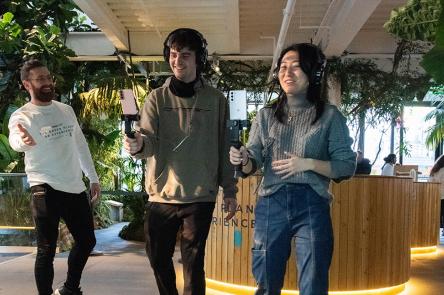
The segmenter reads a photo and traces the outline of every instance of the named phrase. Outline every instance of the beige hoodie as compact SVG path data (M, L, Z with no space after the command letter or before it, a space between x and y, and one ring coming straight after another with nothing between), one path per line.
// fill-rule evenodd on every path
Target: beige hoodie
M202 78L195 84L195 96L187 98L175 96L168 88L171 79L168 79L163 86L152 91L149 95L140 113L140 120L137 127L143 135L144 147L135 158L147 158L146 175L146 188L150 201L166 203L214 202L220 185L224 190L224 197L235 197L236 191L236 181L233 177L234 169L229 160L229 146L226 128L228 113L227 100L221 92L205 83Z

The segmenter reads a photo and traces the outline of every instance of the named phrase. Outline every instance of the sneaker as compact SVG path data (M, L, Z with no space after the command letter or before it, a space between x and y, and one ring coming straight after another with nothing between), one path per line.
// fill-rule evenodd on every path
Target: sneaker
M63 286L60 288L56 289L54 295L82 295L83 293L80 289L80 288L74 291L64 286Z

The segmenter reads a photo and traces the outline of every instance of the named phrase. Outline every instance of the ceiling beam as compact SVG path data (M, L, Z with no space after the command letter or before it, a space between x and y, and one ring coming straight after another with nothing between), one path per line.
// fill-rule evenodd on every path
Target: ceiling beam
M381 0L333 0L327 10L316 34L313 39L313 43L319 45L323 50L325 55L329 57L342 55L343 53L348 47L363 26L381 2Z
M227 1L226 4L227 14L226 21L226 25L228 36L231 36L230 39L232 42L232 53L240 53L240 30L239 26L240 22L239 17L239 0L234 0L236 1Z
M128 34L126 28L122 25L120 21L114 14L106 4L106 1L94 0L73 0L80 8L104 33L107 37L114 45L119 51L129 51Z
M268 82L272 80L274 67L275 67L280 53L283 48L285 40L286 40L288 29L294 11L295 3L296 5L296 0L287 0L286 6L284 10L283 11L283 18L276 46L274 49L273 55L273 59L272 63L267 80Z

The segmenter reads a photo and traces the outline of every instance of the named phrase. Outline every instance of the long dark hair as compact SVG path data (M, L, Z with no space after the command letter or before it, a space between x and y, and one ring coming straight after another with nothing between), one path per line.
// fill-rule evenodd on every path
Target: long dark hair
M433 166L430 173L430 176L432 176L436 173L443 167L444 167L444 155L441 155L436 161Z
M387 163L395 164L396 158L396 154L391 153L391 155L390 153L387 157L386 156L383 160Z
M323 65L325 60L325 56L317 46L307 43L299 43L297 44L293 44L283 50L278 58L277 65L274 71L274 79L278 79L277 76L284 55L290 51L295 51L299 53L299 61L302 71L308 76L309 82L306 99L315 106L316 114L314 119L312 125L322 116L327 102L323 94L325 91L325 83L322 83L323 69ZM282 123L287 116L285 108L287 101L287 97L284 91L281 88L278 98L271 106L274 110L274 115L277 120Z

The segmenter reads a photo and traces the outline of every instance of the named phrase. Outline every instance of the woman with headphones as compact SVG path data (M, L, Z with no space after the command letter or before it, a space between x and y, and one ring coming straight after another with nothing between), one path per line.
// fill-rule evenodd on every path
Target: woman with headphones
M296 237L296 249L299 289L301 295L323 295L328 293L328 274L333 252L333 233L330 212L330 202L332 198L328 190L331 179L337 182L352 176L355 170L356 157L351 147L352 140L344 117L336 107L329 104L321 94L322 79L326 56L313 44L302 43L292 45L282 51L278 60L276 72L281 91L279 97L275 102L259 111L251 129L247 146L239 149L232 147L230 151L230 162L235 165L242 165L242 172L246 175L252 174L259 168L263 168L263 179L259 189L255 213L254 245L252 251L252 271L258 286L256 294L280 294L283 284L287 260L290 255L292 238Z

